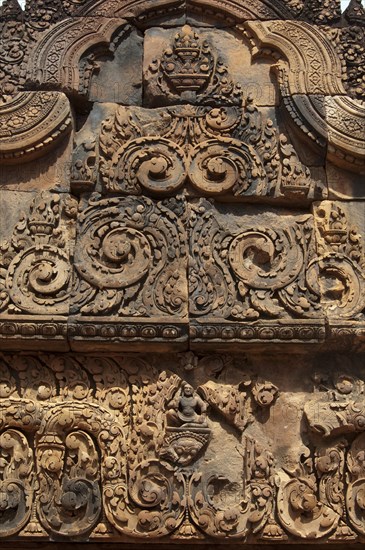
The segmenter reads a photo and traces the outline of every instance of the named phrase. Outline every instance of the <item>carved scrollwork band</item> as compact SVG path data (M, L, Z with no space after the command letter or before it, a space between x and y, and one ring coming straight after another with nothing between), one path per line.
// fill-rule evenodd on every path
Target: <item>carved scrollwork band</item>
M140 338L153 339L162 336L171 342L187 333L188 324L192 322L190 338L200 340L203 332L208 340L237 338L242 341L277 338L287 340L294 337L292 331L298 319L299 340L324 340L321 327L326 320L331 323L359 319L365 307L364 253L359 232L350 222L339 202L323 201L316 204L313 215L287 215L285 226L276 212L265 212L262 224L258 224L250 209L243 215L237 212L228 225L220 204L202 199L189 202L182 198L159 201L143 197L104 196L95 193L79 204L73 196L43 192L34 196L28 214L23 214L8 239L1 244L0 305L6 320L3 333L16 334L24 321L24 337L40 330L31 327L24 316L31 315L34 323L46 323L44 329L55 335L61 330L48 327L47 322L58 320L69 325L61 333L70 338ZM275 318L288 324L287 329L268 328ZM259 320L268 326L250 328L246 322ZM166 326L153 327L154 319L159 323L163 317ZM212 325L223 324L218 331ZM313 332L313 323L317 323L317 331ZM238 326L225 326L227 321ZM199 320L200 330L193 322Z

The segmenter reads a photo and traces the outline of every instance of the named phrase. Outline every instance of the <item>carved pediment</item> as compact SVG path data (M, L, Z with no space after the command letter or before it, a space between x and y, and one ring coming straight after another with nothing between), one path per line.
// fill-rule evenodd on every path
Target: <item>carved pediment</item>
M28 0L22 9L16 0L4 0L0 7L0 533L3 548L90 543L90 547L117 544L213 546L310 544L351 546L365 542L365 498L365 215L364 9L359 0L351 0L345 12L338 0Z

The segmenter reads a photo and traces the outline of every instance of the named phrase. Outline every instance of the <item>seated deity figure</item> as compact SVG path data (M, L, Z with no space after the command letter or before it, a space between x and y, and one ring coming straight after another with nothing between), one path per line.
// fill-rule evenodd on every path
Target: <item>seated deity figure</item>
M176 394L174 398L169 402L167 414L168 423L170 426L183 427L206 427L207 425L206 417L207 405L194 390L194 389L189 383L183 383L182 387Z

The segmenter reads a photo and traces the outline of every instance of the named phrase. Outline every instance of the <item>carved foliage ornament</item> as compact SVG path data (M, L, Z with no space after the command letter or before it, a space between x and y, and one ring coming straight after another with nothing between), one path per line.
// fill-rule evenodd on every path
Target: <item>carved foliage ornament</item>
M138 356L109 357L77 356L3 356L0 363L0 452L1 518L0 537L20 533L26 536L78 537L103 536L113 527L121 534L150 539L168 535L178 539L192 539L207 536L234 540L256 535L262 539L273 540L293 536L310 540L327 537L337 540L347 540L364 534L364 413L363 408L364 382L347 374L336 375L334 384L316 374L317 392L303 403L313 450L303 446L301 456L284 459L279 452L275 459L267 444L260 442L260 425L268 420L264 412L275 405L279 391L270 381L250 376L235 367L233 357L213 355L200 358L189 355L171 358L198 373L203 369L208 380L196 388L171 371L158 369ZM235 467L229 472L214 457L220 444L222 429L235 435L233 445L227 440ZM248 433L251 424L257 436L255 441ZM234 472L239 461L238 478Z
M22 530L27 535L51 535L55 537L87 537L93 530L101 536L109 529L107 521L119 532L135 537L154 538L174 533L177 538L203 537L203 533L212 536L242 538L251 530L255 533L262 530L274 509L273 458L271 453L250 438L238 439L239 452L236 457L243 459L242 471L237 481L242 487L235 503L230 505L212 496L220 479L219 470L207 476L201 473L202 459L213 438L209 409L210 401L224 420L225 401L219 400L219 385L207 393L201 388L196 389L170 371L159 371L138 357L104 358L55 356L33 357L15 356L6 358L0 362L0 386L1 432L0 441L1 525L0 536L8 536ZM242 391L237 406L254 418L262 407L271 407L278 391L270 382L249 379L243 375ZM257 395L267 395L271 391L274 398L264 403ZM37 461L35 466L32 448L34 444ZM19 377L20 385L16 386L15 377Z
M313 236L314 229L311 216L296 217L291 220L287 218L284 225L282 218L268 213L261 214L265 225L259 225L249 214L239 217L239 223L229 225L223 215L204 198L191 207L190 224L190 246L191 254L189 278L190 284L190 310L193 316L201 318L210 316L233 320L276 318L291 316L303 318L318 318L322 317L347 319L362 315L365 305L365 294L364 255L360 235L356 227L351 227L341 207L335 203L325 201L315 208L316 245Z
M304 412L310 428L315 437L316 445L316 456L315 465L320 481L321 500L331 507L342 520L342 533L349 538L354 538L354 533L345 525L347 513L352 528L361 535L365 535L364 522L364 495L365 481L364 458L365 444L364 433L365 428L364 391L364 382L348 374L336 374L333 383L318 376L316 382L318 392L314 398L306 403ZM320 444L317 442L320 436Z
M187 292L185 275L187 256L184 227L178 216L183 205L174 199L166 203L156 203L146 198L104 198L96 194L91 196L86 207L79 216L80 229L75 254L75 265L78 275L77 287L75 291L74 308L84 314L99 314L116 313L125 316L176 315L185 316Z
M252 99L248 97L245 109L230 107L210 108L187 106L155 110L157 115L152 119L156 130L147 134L143 127L151 124L150 111L119 107L115 115L104 122L101 130L99 146L101 177L107 191L138 194L144 191L153 194L172 194L189 181L195 191L210 196L230 194L236 197L252 196L312 198L322 196L324 189L311 179L309 171L299 160L293 148L284 135L279 133L270 119L263 117L254 104ZM76 161L83 172L92 175L87 169L95 152L90 146L81 159L78 152ZM142 123L143 117L149 122Z
M16 314L27 313L38 315L68 315L69 304L72 282L72 270L70 262L70 238L74 238L74 220L77 209L77 201L69 195L61 199L60 195L47 192L42 192L34 198L28 216L23 215L16 226L10 241L3 241L0 246L1 253L0 274L0 310Z
M187 316L187 235L190 240L189 280L190 296L190 315L200 318L210 316L238 321L262 318L298 317L318 319L325 315L329 318L348 319L359 317L364 309L364 256L360 235L355 227L350 226L345 213L337 203L323 202L315 207L316 246L314 243L314 229L311 215L288 218L285 225L279 222L278 215L267 212L264 224L257 224L248 211L237 226L227 225L219 207L204 199L188 206L183 199L169 199L160 203L144 197L124 197L104 198L96 193L81 207L74 268L69 259L75 237L75 221L78 206L75 198L44 192L35 197L27 216L23 215L16 226L10 239L1 244L2 255L0 276L2 312L15 314L26 313L37 315L68 315L72 300L72 312L83 316L112 314L121 317L146 317L157 315ZM184 227L188 217L189 228Z
M315 219L317 238L317 246L318 256L308 263L307 274L307 285L319 297L328 317L352 318L361 313L365 306L365 259L361 236L355 226L351 226L343 210L339 204L325 201L315 208Z
M310 216L304 216L283 227L276 217L270 218L266 216L266 225L252 224L251 217L243 218L237 228L227 228L218 212L206 200L201 200L193 209L191 217L191 261L190 278L191 312L195 317L210 316L239 320L263 317L281 317L288 314L303 317L317 317L321 316L317 297L306 289L305 276L305 267L310 256L314 253L311 235L312 231Z

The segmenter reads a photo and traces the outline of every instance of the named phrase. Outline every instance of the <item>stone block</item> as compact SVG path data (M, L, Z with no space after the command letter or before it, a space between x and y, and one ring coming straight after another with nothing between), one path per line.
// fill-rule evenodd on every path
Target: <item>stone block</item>
M71 259L74 242L74 221L77 210L77 203L70 195L52 193L45 191L38 193L15 192L2 190L0 200L3 215L1 219L12 225L1 224L0 295L0 331L3 349L22 347L26 349L52 348L64 350L68 348L66 328L73 274Z
M142 105L142 68L143 46L143 39L139 32L133 27L128 27L121 39L117 41L112 53L106 59L98 61L98 71L94 72L90 80L89 86L88 99L93 102L112 102L127 105Z
M70 337L73 347L89 345L93 348L100 342L104 350L106 338L109 345L123 346L136 343L137 347L146 342L166 348L184 345L188 335L184 326L188 324L187 285L186 273L188 256L184 220L186 205L182 200L171 199L163 202L153 201L146 197L105 197L95 194L83 198L78 224L75 254L75 278L70 321L72 327Z

